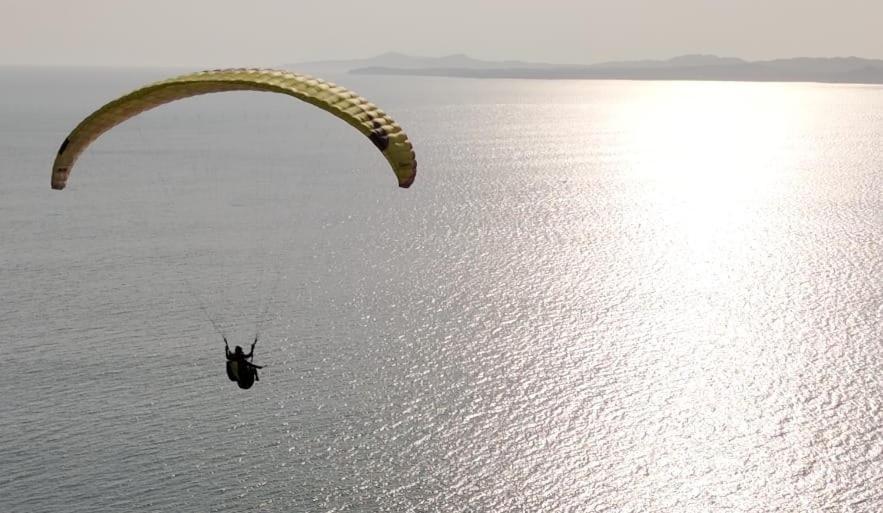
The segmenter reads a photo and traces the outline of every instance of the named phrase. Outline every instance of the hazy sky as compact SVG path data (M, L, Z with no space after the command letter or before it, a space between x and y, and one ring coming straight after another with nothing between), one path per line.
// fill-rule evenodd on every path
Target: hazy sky
M848 56L883 58L883 0L378 0L298 1L287 0L0 0L0 64L243 66L247 65L273 65L316 59L364 57L392 50L427 56L462 53L485 59L516 59L568 63L587 63L619 59L664 58L687 53L706 53L755 59L801 56Z

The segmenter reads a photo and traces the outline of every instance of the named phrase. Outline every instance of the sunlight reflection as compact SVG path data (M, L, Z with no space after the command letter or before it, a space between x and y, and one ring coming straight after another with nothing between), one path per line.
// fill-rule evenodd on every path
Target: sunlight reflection
M757 342L766 336L753 330L757 323L750 305L758 301L758 292L778 282L778 277L768 275L784 228L780 203L801 172L794 138L806 121L801 98L795 96L794 88L768 84L682 83L655 88L620 112L621 131L627 139L625 172L634 181L638 207L631 212L640 234L634 242L635 259L643 270L636 294L642 298L641 316L649 328L643 348L653 359L648 366L646 401L653 406L657 436L650 437L659 453L678 461L649 461L650 478L664 480L653 487L666 488L675 479L686 494L703 493L703 476L745 476L746 465L764 467L776 465L757 453L756 446L770 443L765 438L782 430L777 416L762 416L756 403L783 376L764 373L760 367L770 361ZM670 475L672 468L685 469L685 475ZM668 474L654 474L652 468L670 469Z

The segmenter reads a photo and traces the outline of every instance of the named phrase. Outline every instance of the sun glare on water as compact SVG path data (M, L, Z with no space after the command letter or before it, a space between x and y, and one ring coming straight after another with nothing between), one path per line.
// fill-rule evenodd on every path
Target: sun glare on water
M634 383L636 405L617 404L625 410L644 410L634 421L652 431L630 441L638 448L629 457L639 463L643 491L657 498L655 503L676 507L683 496L727 496L747 509L770 490L778 460L785 453L797 467L812 468L811 454L801 448L809 436L798 427L806 413L793 405L793 395L804 371L803 350L828 341L805 333L817 321L816 304L806 288L823 285L813 266L819 263L820 249L809 241L827 229L818 206L843 187L832 187L824 176L837 162L826 163L817 152L817 138L831 137L831 112L812 104L820 89L780 84L697 83L626 84L627 99L608 111L603 131L614 134L617 160L609 168L620 184L616 204L621 210L622 247L604 270L627 285L613 310L629 317L625 325L612 324L601 341L590 339L587 344L619 342L633 367L642 370L642 384ZM599 198L586 196L587 211Z

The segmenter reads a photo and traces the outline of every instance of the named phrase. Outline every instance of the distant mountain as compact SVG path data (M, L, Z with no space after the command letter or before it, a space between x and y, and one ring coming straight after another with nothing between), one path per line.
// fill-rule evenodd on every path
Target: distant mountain
M635 68L648 69L706 66L739 65L747 62L737 58L724 58L712 55L685 55L662 61L656 60L626 61L618 61L608 62L592 65L590 67L609 69L631 69Z
M837 58L806 58L780 59L754 62L711 55L685 55L666 60L619 61L587 65L562 65L516 61L483 61L460 54L437 58L416 57L398 53L388 53L373 58L352 60L310 62L290 66L295 69L313 73L340 72L363 74L438 76L481 78L587 79L672 80L793 81L883 84L883 61L853 57Z
M516 61L487 61L475 59L462 54L456 54L440 57L418 57L395 52L388 52L375 57L360 59L315 61L290 64L284 64L285 68L312 73L324 73L349 72L356 69L369 67L390 68L405 70L417 70L429 68L462 69L470 70L475 69L498 69L519 68L542 69L556 66L551 64Z
M879 68L883 67L883 60L875 60L863 59L855 57L847 57L845 58L799 58L772 60L763 63L777 69L797 71L805 71L812 70L820 72L835 73L846 73L866 68Z

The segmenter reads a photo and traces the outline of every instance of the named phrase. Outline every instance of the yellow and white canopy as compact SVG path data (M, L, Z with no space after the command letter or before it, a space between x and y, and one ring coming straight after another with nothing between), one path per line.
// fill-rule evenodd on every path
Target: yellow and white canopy
M227 69L197 72L158 82L139 89L106 104L80 122L62 143L53 165L51 183L52 189L64 189L76 158L100 135L130 118L160 105L193 96L217 92L246 90L282 93L309 103L342 119L368 137L383 154L392 168L401 187L408 187L413 183L416 172L415 154L407 136L396 122L371 102L342 87L320 79L285 71L261 69Z

